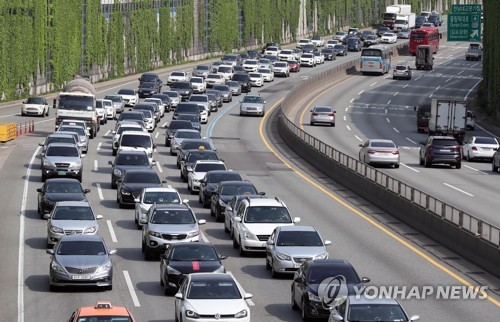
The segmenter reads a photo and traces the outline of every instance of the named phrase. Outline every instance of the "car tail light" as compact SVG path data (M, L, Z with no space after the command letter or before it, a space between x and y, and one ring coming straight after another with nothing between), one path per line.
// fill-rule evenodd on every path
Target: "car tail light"
M476 151L478 150L477 147L474 146L470 148L473 150Z
M380 69L382 69L382 63L380 63L379 66Z
M332 117L334 116L334 113L330 113L329 116Z
M372 150L368 150L367 153L369 154L373 154L377 152L378 151Z
M460 148L458 147L455 147L451 148L451 151L460 151ZM477 148L475 147L471 148L474 150L477 150Z
M430 146L429 145L428 150L434 150L438 149L438 148L434 146Z
M312 113L312 116L318 116L318 113Z
M397 151L392 151L392 154L395 155L399 155L399 151L395 150Z

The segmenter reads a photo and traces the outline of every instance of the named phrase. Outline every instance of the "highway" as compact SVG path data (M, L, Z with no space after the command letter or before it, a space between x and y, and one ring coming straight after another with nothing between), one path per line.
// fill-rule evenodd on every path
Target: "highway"
M351 53L347 56L312 69L305 68L288 79L279 79L257 91L266 98L268 111L265 118L239 117L237 98L212 115L209 124L201 128L206 137L210 137L228 166L253 182L258 189L285 201L293 216L301 216L301 224L317 226L323 237L333 241L329 249L331 257L348 259L362 276L370 277L373 285L403 285L412 286L465 285L481 283L498 290L500 283L487 274L465 274L480 271L474 264L459 259L452 253L375 208L323 176L287 149L276 135L271 111L294 85L313 74L358 55ZM0 295L3 306L0 319L4 321L66 321L76 307L94 304L96 300L110 300L113 304L129 306L138 321L174 321L174 299L163 295L159 280L159 261L146 262L140 250L141 232L135 228L132 209L119 209L116 200L116 191L110 188L110 167L107 162L112 159L110 130L115 122L108 122L90 143L89 152L84 161L83 187L92 189L88 197L96 212L104 216L100 223L100 231L110 248L118 250L114 260L114 283L112 291L81 290L71 289L53 293L49 291L48 280L49 255L45 254L46 236L46 221L40 219L36 209L36 188L41 187L38 143L54 129L53 110L48 118L37 118L34 132L1 146L0 199L6 218L0 234L3 246L0 252L3 273L0 277L3 291ZM158 146L154 157L159 175L188 199L199 219L207 219L207 224L202 227L204 240L215 244L219 252L230 257L224 261L226 269L234 275L246 292L254 294L250 304L253 321L300 321L300 314L290 309L290 278L272 279L262 256L239 257L221 223L215 223L208 210L201 207L197 196L189 194L179 175L174 159L164 145L163 129L158 128L153 135ZM410 126L415 123L408 110L406 117L377 116L385 127L376 127L373 121L348 103L355 96L351 90L354 86L368 88L372 82L393 82L383 78L357 77L336 100L338 105L348 107L348 111L337 109L340 121L345 114L346 120L332 129L314 128L319 138L327 131L334 134L324 138L336 143L343 152L355 153L357 144L354 134L362 138L387 134L385 118L389 118L398 129L406 129L413 139L418 135ZM454 300L414 299L401 301L408 313L421 315L421 321L492 321L498 319L498 296L484 300ZM122 87L137 88L137 77L98 85L99 98ZM0 109L0 121L23 123L27 118L21 118L19 106ZM417 161L410 161L412 151L404 154L403 163L418 170ZM359 103L373 101L383 104L388 101L362 95ZM406 178L413 180L416 172L401 167L399 173L409 172ZM434 173L458 171L435 168ZM351 133L346 127L348 117L353 127ZM172 114L167 114L162 122L168 122ZM404 105L406 101L402 100L393 104ZM473 85L455 84L461 88ZM400 80L396 86L407 84Z

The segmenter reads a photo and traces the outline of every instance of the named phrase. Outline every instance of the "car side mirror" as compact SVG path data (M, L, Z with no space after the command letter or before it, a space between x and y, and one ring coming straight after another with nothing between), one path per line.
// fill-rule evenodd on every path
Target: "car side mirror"
M160 256L160 259L162 259L166 260L167 258L166 254L160 254L159 258Z
M134 202L139 203L141 201L140 198L141 197L136 197L135 199L134 197Z
M163 180L160 182L164 183L167 183L167 180Z
M103 218L103 216L101 215L96 215L96 219L98 219L98 220Z
M84 191L84 194L86 194L91 192L91 189L84 189L83 193Z
M334 315L332 316L335 321L343 321L343 317L341 316L337 313L336 314L332 314Z
M363 145L361 144L357 145L360 147L363 147Z
M117 250L115 249L113 249L108 252L109 255L113 255L117 253Z
M180 293L176 293L175 296L176 299L183 300L183 296L182 293L178 292Z
M258 194L263 196L266 195L266 192L259 192Z
M36 191L38 192L42 192L42 188L37 188Z
M86 154L82 154L81 153L80 158L85 158L86 156Z
M226 255L219 255L219 259L222 260L226 259L229 257Z
M269 238L266 242L266 244L270 246L274 245L274 241L270 239Z
M38 143L39 146L44 146L44 143Z
M54 255L54 249L52 248L48 248L50 249L46 249L46 253L50 255Z
M362 283L368 283L372 280L370 278L366 277L362 277L361 282Z
M305 281L303 277L301 276L299 276L294 279L295 282L303 284Z
M416 321L420 319L420 316L418 315L414 315L410 317L410 321Z
M245 293L243 297L245 300L249 299L253 297L253 295L249 293Z
M144 225L147 224L148 221L147 218L140 218L139 222Z
M237 222L241 222L242 221L241 217L234 217L234 221Z
M112 166L113 166L113 161L108 161L108 164Z
M293 220L294 223L300 223L301 219L300 217L295 217Z
M325 246L331 245L333 243L329 240L325 240L324 243Z
M201 225L206 224L206 220L205 219L201 219L199 220L198 221L198 225Z

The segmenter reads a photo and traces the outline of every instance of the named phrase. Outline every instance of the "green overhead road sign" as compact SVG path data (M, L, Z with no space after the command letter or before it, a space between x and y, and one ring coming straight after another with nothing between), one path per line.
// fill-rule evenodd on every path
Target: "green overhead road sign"
M452 13L479 13L479 15L482 11L482 5L480 4L453 4L452 7Z
M448 14L447 28L447 41L463 41L476 42L481 41L481 12L477 12L461 13L452 13Z

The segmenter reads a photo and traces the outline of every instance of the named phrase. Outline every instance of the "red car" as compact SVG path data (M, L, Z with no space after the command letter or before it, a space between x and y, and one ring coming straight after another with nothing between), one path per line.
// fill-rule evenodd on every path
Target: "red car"
M295 60L291 61L288 61L288 64L290 68L291 73L292 72L300 72L300 63L298 61L294 61Z

